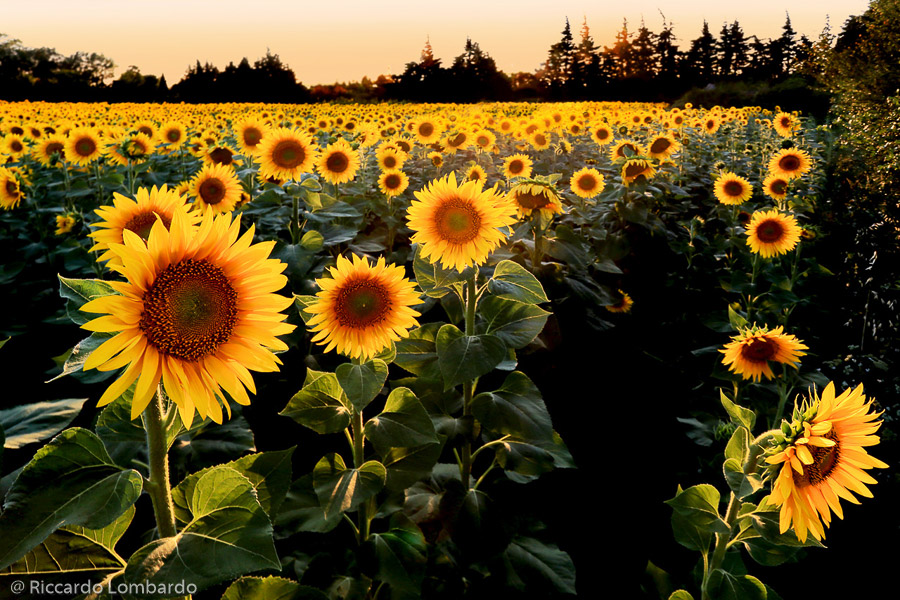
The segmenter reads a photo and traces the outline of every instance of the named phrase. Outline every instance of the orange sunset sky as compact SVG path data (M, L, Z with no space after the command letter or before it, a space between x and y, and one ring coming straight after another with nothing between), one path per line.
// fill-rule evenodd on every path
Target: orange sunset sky
M246 56L253 62L269 49L291 67L303 84L330 83L401 72L407 62L417 60L427 35L437 56L448 66L461 51L468 35L507 72L534 71L546 57L550 45L558 41L568 16L576 41L585 16L596 45L612 45L615 33L627 17L630 31L638 28L642 18L653 32L662 30L662 13L672 22L682 50L699 34L705 17L716 36L724 23L738 19L746 35L756 35L764 39L780 35L787 7L795 30L812 38L818 37L829 15L833 32L838 33L848 16L865 12L867 0L824 0L788 3L783 0L758 0L738 4L713 0L682 1L664 0L633 0L626 2L467 0L432 3L405 0L308 2L304 1L164 0L0 0L0 31L30 47L48 46L66 55L81 50L105 54L116 62L116 76L132 64L146 74L164 74L170 85L178 81L193 61L210 62L221 68Z

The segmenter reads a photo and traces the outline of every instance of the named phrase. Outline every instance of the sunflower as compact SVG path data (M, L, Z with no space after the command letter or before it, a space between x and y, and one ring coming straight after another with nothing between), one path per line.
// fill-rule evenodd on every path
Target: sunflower
M162 126L159 131L159 137L162 143L166 145L171 149L174 149L178 148L184 144L186 140L186 129L182 124L173 121Z
M786 138L790 138L795 130L799 128L799 124L796 118L791 113L780 112L772 119L772 126L779 136Z
M276 242L252 244L254 225L240 238L240 222L227 214L215 216L206 212L199 227L193 226L184 209L177 209L167 230L161 219L153 224L147 243L131 230L125 230L124 244L113 244L109 249L121 262L115 269L126 278L127 282L110 282L119 294L94 299L81 307L84 312L106 314L83 325L86 330L117 334L96 349L84 363L84 368L105 371L126 367L123 374L103 393L98 407L114 401L137 379L131 410L133 420L145 409L160 383L178 409L185 427L190 427L195 410L201 417L222 423L222 403L231 415L224 391L238 404L250 404L247 390L256 391L250 371L277 372L280 361L270 350L287 350L286 344L277 338L294 330L280 312L292 304L292 298L274 294L287 284L282 261L267 258Z
M376 160L380 169L384 171L398 170L401 169L406 159L406 154L401 152L394 148L386 147L382 146L378 151L376 155Z
M680 143L670 134L664 134L657 136L650 141L647 147L648 155L652 158L662 161L667 159L680 149Z
M613 140L613 133L611 128L606 125L597 125L592 128L591 137L597 144L602 146L611 143Z
M63 215L56 215L55 219L56 225L55 235L59 236L71 232L76 222L76 219L74 215L67 214Z
M605 186L605 181L603 176L595 169L585 167L574 173L569 182L572 192L583 198L591 198L602 192Z
M716 179L714 183L714 193L719 202L726 205L739 205L751 198L752 194L752 185L744 178L738 176L731 172L722 172Z
M234 135L238 145L245 155L254 155L256 152L260 143L267 133L267 126L261 121L254 118L242 120L234 127Z
M796 368L800 358L808 347L793 335L785 334L780 326L770 331L767 327L754 326L745 328L720 350L725 356L722 361L733 372L740 375L745 379L759 381L764 374L768 380L774 377L769 361L787 364Z
M630 295L619 289L620 298L616 303L605 306L606 310L613 313L629 313L633 305L633 301Z
M549 134L542 131L536 131L528 136L528 140L529 142L535 150L543 150L549 147L550 143L550 138Z
M625 185L629 185L641 179L648 180L655 175L656 170L649 161L642 159L627 159L623 165L621 171L622 180Z
M383 256L373 265L365 258L353 255L352 261L338 255L336 267L330 267L331 277L315 280L321 289L317 294L318 300L303 310L314 315L307 323L315 334L312 341L326 346L325 353L335 349L346 356L366 360L378 354L393 342L407 337L410 329L418 325L415 317L420 314L410 307L421 303L420 295L415 290L415 283L405 278L403 266L387 265Z
M32 156L37 159L40 163L46 167L51 167L58 163L64 156L66 139L63 136L56 134L45 136L32 150Z
M529 157L523 154L516 154L508 157L504 160L503 170L505 177L511 179L517 177L522 177L526 178L531 176L533 163Z
M812 166L812 161L809 155L803 150L792 148L787 148L779 151L771 158L768 164L768 169L771 174L783 177L787 179L792 179L800 177L810 170Z
M700 126L703 131L707 134L715 134L720 127L722 122L721 119L715 116L711 116L701 121Z
M433 166L439 169L443 164L443 155L437 151L428 153L427 157L431 162Z
M403 193L407 188L409 184L409 177L403 172L398 170L382 171L378 181L379 187L384 194L389 197L394 197Z
M70 131L65 146L65 158L68 163L83 166L91 163L101 156L103 149L100 142L100 138L98 134L95 130L87 128L77 128Z
M769 175L763 182L763 190L766 195L775 200L779 201L785 199L790 180L781 176Z
M451 134L444 138L444 144L452 154L458 150L463 149L472 144L469 134L464 130L460 130Z
M128 162L137 163L144 162L152 152L154 147L152 139L145 134L139 132L122 137L112 148L113 152L118 155L119 159L124 159L126 165Z
M634 141L627 140L623 140L616 143L612 148L609 155L611 161L631 158L637 156L646 155L646 150Z
M516 208L520 218L530 217L535 210L539 211L545 216L549 218L556 214L560 214L563 210L561 202L555 188L545 183L534 180L527 180L516 185L510 190L508 198Z
M484 151L489 151L494 145L496 141L496 136L489 130L481 130L474 134L474 144L480 149Z
M359 157L346 140L340 138L335 144L330 144L320 155L317 161L317 170L325 180L333 184L338 184L350 181L355 177L360 165Z
M97 258L98 262L110 260L112 264L118 260L110 249L112 245L124 243L124 232L128 230L147 242L153 225L159 220L168 228L174 216L176 209L181 208L187 209L185 197L164 185L160 188L154 187L149 190L145 188L139 188L133 200L117 193L113 193L113 206L102 206L94 211L102 220L92 225L96 230L88 235L96 242L91 251L104 252ZM188 220L194 223L199 220L199 213L193 212L188 214Z
M298 178L300 174L310 171L314 163L316 152L308 135L300 131L288 128L282 127L269 131L259 144L257 154L260 161L259 173L264 177L285 180Z
M877 412L872 411L872 401L867 401L861 384L854 389L848 389L836 396L834 383L830 382L819 396L815 393L794 411L793 420L782 427L785 440L767 451L766 461L778 474L771 493L765 501L780 508L779 530L784 533L793 526L799 540L805 542L809 533L819 540L825 537L824 528L830 526L832 511L843 520L840 497L855 504L860 503L853 493L868 497L873 497L866 485L878 483L865 470L875 468L888 468L887 464L868 454L865 448L880 443L876 433L882 423Z
M0 140L0 155L9 156L16 160L25 155L29 150L29 146L26 142L23 135L19 134L10 134Z
M486 183L486 174L484 168L477 164L472 164L466 171L464 178L464 181L472 181L477 183L482 186Z
M748 243L752 252L759 254L764 258L769 258L786 253L794 249L800 240L802 229L798 224L794 216L781 213L775 210L765 212L759 211L754 213L747 227Z
M205 155L203 158L205 164L210 165L222 165L234 169L237 162L235 158L236 152L224 144L220 143L216 145L208 147Z
M446 177L434 180L422 190L415 193L417 200L413 201L408 211L408 225L414 232L411 241L422 245L422 256L434 263L439 261L446 268L455 268L461 273L467 266L484 264L491 252L508 236L508 226L515 223L515 207L498 194L496 187L484 190L474 182L468 182L458 185L455 174L451 173Z
M204 212L211 211L216 214L233 211L241 196L241 183L232 169L220 164L205 165L202 170L193 177L190 183L188 194L196 198L194 208Z
M440 138L440 132L437 124L434 119L427 117L421 117L412 122L411 130L417 139L421 144L426 145L436 141Z
M23 197L19 182L14 173L5 167L0 167L0 208L6 210L10 210L14 208L19 204Z

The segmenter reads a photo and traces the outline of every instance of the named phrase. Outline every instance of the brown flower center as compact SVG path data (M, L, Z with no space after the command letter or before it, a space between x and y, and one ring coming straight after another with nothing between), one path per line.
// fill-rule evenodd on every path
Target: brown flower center
M772 182L770 186L772 193L778 195L784 195L787 190L787 182L783 180L779 179Z
M517 175L524 171L525 167L524 162L520 159L515 159L509 163L508 169L509 173L513 175Z
M23 128L18 126L12 126L9 131L11 134L16 135L23 135L25 132Z
M591 174L583 174L576 182L579 189L586 191L590 191L596 188L597 182L596 178Z
M21 142L17 140L13 140L10 145L11 150L14 152L20 152L24 150L24 146Z
M5 189L8 196L14 199L18 198L20 193L17 182L8 179L5 185Z
M534 140L537 145L542 146L546 145L548 143L546 138L547 137L542 134L539 133L534 136Z
M306 150L301 144L293 140L283 140L276 145L272 152L272 161L278 167L285 169L294 169L300 166L306 158Z
M729 180L724 184L723 189L726 195L730 197L737 197L741 196L744 192L744 187L741 182L733 180Z
M180 130L176 128L172 128L167 130L165 134L165 138L168 142L173 143L178 142L182 138L182 134Z
M233 153L228 148L218 147L207 154L214 164L231 165L233 162Z
M597 139L602 141L608 139L610 136L610 131L606 129L600 129L595 132L595 136Z
M547 194L542 191L536 193L529 191L527 192L517 193L515 197L518 204L522 207L528 209L539 209L551 204L551 200Z
M154 282L143 298L144 307L139 324L149 343L160 352L188 361L194 362L215 351L218 346L228 341L237 321L237 294L221 268L205 260L189 259L169 266L159 273Z
M138 127L137 131L146 135L149 137L153 137L153 131L149 126L143 125L145 126Z
M471 204L459 198L455 198L444 202L435 212L434 219L440 238L453 243L461 243L468 242L477 237L481 227L481 215Z
M743 359L753 362L760 363L768 361L777 353L778 347L776 342L765 338L755 338L748 344L741 347L741 355Z
M434 125L429 122L425 122L420 124L418 128L418 133L423 137L430 137L434 132Z
M386 176L384 180L384 185L386 189L390 190L394 190L399 189L402 184L402 179L399 175L395 173L391 173Z
M797 155L789 154L782 157L779 161L779 167L783 170L787 172L793 172L799 170L801 163L800 159Z
M146 241L149 237L152 227L157 222L157 213L146 211L138 214L131 218L123 228L133 232ZM168 230L172 219L164 215L158 215L164 225Z
M762 222L757 226L756 233L757 238L762 242L767 243L773 243L779 241L784 236L784 229L781 223L776 220L769 219Z
M46 147L46 153L48 157L53 155L53 154L57 153L61 154L63 152L64 148L63 144L59 142L53 142L49 143Z
M209 178L202 182L199 187L198 192L199 195L204 202L209 205L215 205L222 201L226 195L226 187L221 181L215 178Z
M380 283L372 279L356 279L346 283L338 290L334 303L334 311L341 326L357 329L365 328L383 321L388 316L390 307L390 297L387 289Z
M639 162L626 165L624 173L626 179L632 180L644 174L646 170L646 166L642 163Z
M245 145L249 147L254 147L259 144L262 138L262 132L258 129L254 127L247 127L243 132L242 137Z
M342 151L334 152L329 155L326 160L326 169L332 173L343 173L348 169L350 161L348 156Z
M616 156L620 158L626 158L627 156L625 151L629 150L632 156L637 154L637 147L633 144L629 143L625 143L616 150Z
M819 484L827 479L840 462L841 444L833 430L823 437L836 442L834 446L824 447L809 445L807 446L813 458L813 464L802 464L803 474L798 474L795 470L791 470L795 486L802 487Z
M650 152L655 154L659 154L664 152L668 150L671 146L671 142L666 138L657 138L652 144L650 148Z
M396 157L392 155L385 155L382 162L385 169L392 169L396 167L398 163L398 161Z

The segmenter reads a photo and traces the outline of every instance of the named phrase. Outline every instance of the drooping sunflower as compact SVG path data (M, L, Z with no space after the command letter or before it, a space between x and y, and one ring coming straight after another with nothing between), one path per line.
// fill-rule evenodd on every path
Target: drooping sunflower
M63 215L55 215L56 228L54 234L58 236L71 232L76 222L75 216L70 214Z
M790 180L784 177L773 175L769 175L763 182L763 190L766 195L775 200L779 201L785 199L787 194L787 191Z
M508 196L509 200L516 207L519 218L529 218L535 210L540 211L545 217L549 218L556 214L562 213L563 209L560 199L555 189L550 185L541 181L533 180L526 180L512 187Z
M574 173L570 180L570 187L573 193L583 198L591 198L602 192L605 187L605 182L604 178L596 169L585 167Z
M714 194L720 203L727 205L739 205L750 199L752 195L752 186L746 179L731 172L722 172L716 179L714 183Z
M222 423L222 405L231 415L225 393L242 406L250 403L247 391L256 392L250 371L277 372L280 362L271 350L287 350L287 345L278 338L294 329L280 312L292 304L292 298L275 294L286 285L285 263L268 257L276 242L252 243L254 225L240 237L240 221L225 213L216 217L207 212L198 228L192 225L184 209L177 209L167 230L161 219L153 224L147 243L131 230L125 230L124 244L113 244L109 250L120 260L115 269L126 278L126 282L110 282L118 294L95 299L82 306L84 312L105 314L83 325L86 330L117 334L88 356L83 368L105 371L126 367L123 373L101 396L98 407L112 402L137 380L130 415L135 419L147 406L160 383L178 408L184 427L190 427L195 410L201 417Z
M504 176L510 179L517 177L522 177L526 178L531 176L533 164L532 160L527 155L521 154L515 154L506 158L503 165Z
M422 190L415 193L417 200L413 201L408 211L408 225L414 232L411 241L422 245L422 256L434 263L440 262L446 269L454 268L461 272L468 266L484 264L491 252L509 235L508 226L515 223L515 207L496 191L496 187L484 190L474 182L465 182L458 186L455 174L451 173L443 178L434 180Z
M23 197L19 182L14 173L5 167L0 167L0 208L6 210L10 210L18 206Z
M390 346L391 342L407 337L409 330L418 325L416 318L420 314L410 307L422 302L420 296L415 290L415 284L407 279L401 266L387 264L381 256L373 266L368 259L353 255L351 260L338 255L336 267L330 267L331 277L315 280L321 289L317 294L318 300L303 310L314 315L307 323L315 334L311 341L326 346L325 353L334 350L351 358L369 359Z
M760 327L754 325L744 329L719 351L725 355L722 361L733 372L740 375L745 379L760 381L763 374L768 380L774 377L769 361L785 364L796 368L800 358L808 347L793 335L784 334L781 326L771 330L764 326Z
M320 175L327 181L333 184L338 184L350 181L355 177L360 165L359 157L346 140L341 139L328 146L319 156L317 163L317 169Z
M649 161L642 159L627 159L622 166L621 173L623 182L626 186L636 182L642 179L646 181L653 177L656 173L656 169Z
M638 156L645 155L646 151L641 145L636 142L628 140L621 140L614 145L609 152L610 160L613 161L632 158Z
M606 310L613 313L629 313L633 305L633 300L630 295L619 289L620 298L616 303L605 306Z
M763 501L780 508L779 529L782 534L792 527L801 543L806 541L808 533L820 541L825 537L824 527L830 526L832 512L843 520L840 498L856 504L860 503L853 493L872 498L872 493L865 485L878 483L865 471L874 468L888 468L888 464L868 454L866 447L878 444L880 440L876 433L882 422L863 392L862 383L854 389L848 389L836 396L834 383L830 382L819 397L816 393L795 410L783 442L768 450L766 460L778 472L771 494Z
M96 230L88 235L96 242L90 251L103 252L98 258L98 262L108 261L112 264L118 261L115 254L110 249L112 245L124 243L124 232L128 230L147 242L153 225L160 220L167 229L172 221L176 209L182 208L187 210L186 199L175 190L164 185L160 188L154 187L149 190L143 187L138 189L134 199L129 198L117 193L113 193L113 206L102 206L94 211L102 220L92 225ZM190 212L187 219L193 224L201 218L198 212Z
M264 177L285 180L299 178L300 174L310 172L315 161L316 153L311 140L307 134L298 130L282 127L269 131L258 145L257 155L260 161L259 173Z
M655 137L648 143L647 150L649 156L658 160L663 161L667 159L680 149L680 143L670 134L666 133Z
M768 164L768 169L771 174L789 179L799 178L810 170L812 166L812 160L806 151L795 148L780 149L770 160Z
M89 128L75 128L69 134L65 146L65 158L68 163L83 166L91 163L101 156L103 150L98 133L94 130Z
M786 138L790 138L795 130L799 128L799 124L795 116L789 113L784 112L780 112L772 119L772 126L779 136Z
M211 164L203 167L200 172L195 175L190 182L188 193L195 198L194 208L203 212L211 211L216 214L233 211L241 196L241 184L233 169L220 164Z
M792 251L800 241L802 229L793 215L785 214L773 209L765 212L761 211L754 212L747 227L748 243L752 252L759 254L764 258L770 258Z
M405 173L399 170L383 171L379 177L378 183L380 189L387 197L394 197L403 193L407 188L409 184L409 178Z

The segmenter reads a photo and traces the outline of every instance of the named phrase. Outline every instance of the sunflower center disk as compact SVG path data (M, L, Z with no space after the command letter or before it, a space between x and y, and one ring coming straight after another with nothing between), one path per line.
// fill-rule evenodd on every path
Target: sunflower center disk
M550 199L543 193L524 192L516 195L516 199L519 205L527 209L537 209L545 207L551 203Z
M437 210L434 220L441 238L452 243L462 243L471 241L477 236L480 230L481 222L480 214L469 204L461 200L457 200L446 203Z
M579 188L585 191L589 191L593 190L596 185L596 179L591 175L583 175L577 182Z
M754 339L747 345L742 348L742 357L753 362L765 362L772 358L777 353L777 346L774 342L764 339Z
M226 148L217 148L209 153L209 157L215 164L229 165L233 163L233 153Z
M833 431L831 431L824 437L836 442L834 446L826 447L822 447L809 445L808 448L813 458L813 463L808 465L803 464L803 474L801 475L794 470L792 472L794 482L797 487L802 487L818 484L826 480L839 463L840 457L840 449L841 445Z
M734 181L728 181L724 186L724 191L728 196L733 197L740 197L743 193L743 187L740 182Z
M229 339L237 320L237 294L222 269L205 260L186 260L169 266L158 275L154 283L144 296L144 308L139 325L149 341L159 352L194 362L215 351L218 346Z
M650 152L655 153L661 153L667 150L672 144L666 139L659 139L654 141L650 148Z
M336 152L330 155L329 155L326 161L326 166L327 170L333 173L342 173L347 170L349 163L348 157L342 152Z
M278 143L275 147L272 153L272 160L278 167L290 169L295 168L302 164L306 156L304 148L299 144L291 140L287 140Z
M387 290L377 282L363 279L350 282L343 286L338 293L335 303L335 310L338 321L342 326L352 328L364 328L383 321L387 316L389 305L389 296Z
M799 169L800 165L800 160L795 156L789 155L784 157L780 160L779 165L782 169L789 172L794 171Z
M385 178L384 183L386 188L391 190L399 188L401 184L401 177L395 174L390 174Z
M226 194L225 191L225 187L216 179L208 179L199 186L199 194L205 203L211 205L217 204L223 200Z
M248 146L256 146L260 141L262 136L260 131L253 128L249 128L243 132L243 137L244 143Z
M778 241L783 237L784 231L783 227L778 222L769 220L771 221L765 221L757 227L757 236L759 240L765 243L772 243Z
M430 123L423 123L418 130L419 134L424 137L428 137L432 135L434 131L434 126Z
M515 160L510 163L509 168L509 172L514 175L519 173L524 170L524 164L519 160Z
M75 149L77 153L81 156L89 156L95 151L96 147L95 143L89 139L80 139L75 145Z
M7 194L11 197L18 197L19 193L18 186L14 181L7 180L5 187Z
M52 142L46 146L46 155L50 156L55 153L61 153L64 148L62 143L56 142Z
M143 212L134 216L126 224L123 228L133 232L147 242L149 238L152 227L157 221L157 214L152 212ZM168 217L161 215L160 218L168 231L171 221Z
M771 186L771 190L776 194L781 195L785 193L787 188L787 184L782 179L777 181L773 182Z
M176 130L169 130L166 135L166 139L170 142L176 142L181 139L181 135L180 131Z
M643 174L645 170L645 166L641 164L632 164L625 167L625 177L631 179Z

